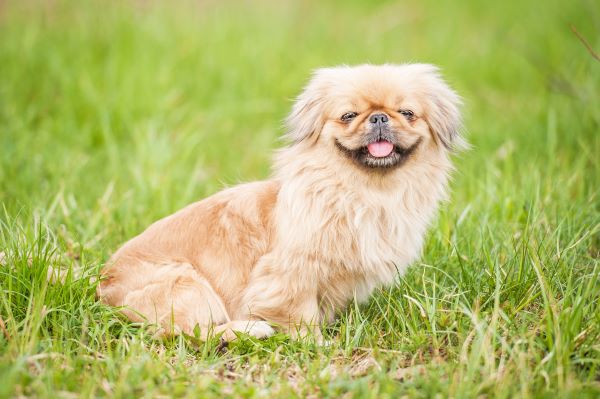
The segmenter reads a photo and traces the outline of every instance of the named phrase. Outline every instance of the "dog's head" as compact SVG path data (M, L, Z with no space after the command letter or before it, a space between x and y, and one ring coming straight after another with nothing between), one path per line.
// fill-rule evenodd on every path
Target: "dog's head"
M340 67L319 69L297 100L287 121L288 136L292 141L329 146L340 156L351 160L365 170L389 171L402 166L411 158L416 158L430 151L446 152L465 144L459 134L460 124L459 97L441 78L436 67L424 64L408 64L404 65L362 65L354 67Z

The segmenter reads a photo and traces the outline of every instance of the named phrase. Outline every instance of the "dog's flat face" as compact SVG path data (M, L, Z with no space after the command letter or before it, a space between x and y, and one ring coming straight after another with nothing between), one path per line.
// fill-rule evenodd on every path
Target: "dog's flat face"
M386 172L403 166L410 159L425 155L429 151L446 151L459 142L458 131L460 124L460 116L458 110L459 98L440 78L435 67L421 64L368 66L367 65L321 69L316 72L312 80L300 96L288 120L289 136L296 141L309 140L316 145L329 146L337 155L351 160L363 170Z
M423 109L416 95L396 87L391 87L376 80L364 78L355 83L353 90L336 94L340 100L332 102L330 110L324 115L326 119L322 132L324 140L333 141L342 154L349 157L363 167L377 169L387 169L400 166L417 151L419 146L429 137L427 124L422 117Z

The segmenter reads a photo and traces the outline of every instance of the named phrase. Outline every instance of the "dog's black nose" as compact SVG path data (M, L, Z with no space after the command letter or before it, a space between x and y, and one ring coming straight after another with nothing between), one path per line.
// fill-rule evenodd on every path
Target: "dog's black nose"
M388 116L386 114L382 113L377 113L379 114L374 114L369 117L369 122L375 124L380 124L387 123L389 120Z

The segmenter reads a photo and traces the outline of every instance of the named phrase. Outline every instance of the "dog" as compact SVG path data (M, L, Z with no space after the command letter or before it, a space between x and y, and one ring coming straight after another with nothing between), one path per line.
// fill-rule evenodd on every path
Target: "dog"
M202 340L210 334L220 334L223 340L233 340L242 332L258 338L268 337L279 329L296 338L311 335L321 341L320 326L333 320L352 300L366 301L375 288L391 284L420 254L425 234L441 201L447 198L447 187L452 169L451 154L467 144L461 135L460 98L441 77L437 68L428 64L366 65L319 68L297 99L286 122L287 145L276 152L272 179L228 188L156 222L117 251L104 268L97 293L104 303L120 307L129 320L154 322L164 335L200 333Z

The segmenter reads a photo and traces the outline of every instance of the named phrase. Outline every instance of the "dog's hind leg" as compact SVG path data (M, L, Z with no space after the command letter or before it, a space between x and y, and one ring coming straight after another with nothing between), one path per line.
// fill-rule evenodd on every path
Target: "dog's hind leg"
M226 340L232 340L236 338L235 332L244 332L259 338L263 338L273 334L273 330L265 321L241 320L231 320L221 298L211 285L192 265L185 263L160 265L145 263L136 263L123 270L123 265L117 268L109 268L106 272L107 279L101 282L97 293L104 302L114 306L123 306L122 312L133 321L147 321L159 326L159 335L173 335L183 333L193 336L196 325L200 328L201 339L220 334Z

